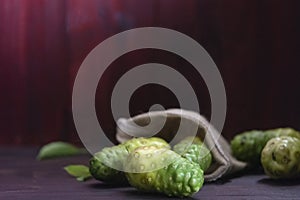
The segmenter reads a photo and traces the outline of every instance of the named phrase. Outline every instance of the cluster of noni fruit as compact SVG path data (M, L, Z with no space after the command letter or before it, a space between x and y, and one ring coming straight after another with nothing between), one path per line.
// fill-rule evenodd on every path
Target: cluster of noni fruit
M258 167L262 166L266 174L272 178L276 179L287 178L295 178L300 177L300 132L290 128L281 128L264 131L255 130L242 133L235 136L231 142L231 147L233 155L238 159L247 162L252 167Z
M157 137L145 138L142 137L138 138L134 138L116 146L104 148L99 152L94 155L90 161L90 171L93 177L101 181L113 184L127 183L141 191L162 193L171 196L190 196L201 189L204 181L204 172L210 167L212 160L212 156L210 152L203 142L197 137L187 137L174 146L172 151L169 144L163 139Z

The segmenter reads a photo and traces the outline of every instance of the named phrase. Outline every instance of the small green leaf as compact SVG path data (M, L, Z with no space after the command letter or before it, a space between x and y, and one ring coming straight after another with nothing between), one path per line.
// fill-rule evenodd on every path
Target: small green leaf
M83 148L79 148L71 144L64 142L60 142L54 142L47 144L41 148L36 159L41 160L53 158L64 157L70 156L83 154L88 152Z
M63 168L68 172L66 173L70 174L72 176L77 177L75 178L79 181L84 181L88 179L92 178L92 176L89 171L89 167L88 167L84 165L69 165Z

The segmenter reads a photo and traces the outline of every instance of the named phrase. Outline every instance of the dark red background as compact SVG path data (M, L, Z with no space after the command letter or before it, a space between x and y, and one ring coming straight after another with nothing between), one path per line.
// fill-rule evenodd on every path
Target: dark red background
M198 41L209 53L217 65L223 77L226 89L228 102L227 116L223 134L228 140L235 134L243 130L257 128L261 129L285 126L289 126L300 129L300 93L299 89L300 45L300 1L260 0L153 0L87 0L2 0L0 7L0 95L0 145L39 145L55 140L63 140L79 143L72 117L71 106L72 85L78 69L85 56L98 44L110 36L131 28L147 26L158 26L174 29L184 33ZM196 76L185 61L167 52L144 50L130 53L117 59L106 72L100 83L98 91L105 91L106 96L96 96L98 115L107 116L101 123L112 139L115 126L109 109L110 95L113 85L124 72L119 69L121 65L127 70L139 64L156 61L172 66L186 76L196 90L200 103L200 108L206 117L210 117L210 103L206 87L201 78ZM177 105L171 93L166 92L166 88L146 86L135 93L130 105L131 113L135 114L146 111L151 104L157 102L162 103L167 107L173 107Z

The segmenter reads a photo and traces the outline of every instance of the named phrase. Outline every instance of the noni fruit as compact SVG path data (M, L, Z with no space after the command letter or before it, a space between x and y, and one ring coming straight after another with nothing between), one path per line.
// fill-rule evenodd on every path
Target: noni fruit
M89 169L92 176L96 179L105 182L110 183L114 183L123 184L127 182L127 180L122 170L123 166L124 159L128 156L128 152L125 147L124 145L118 145L116 146L103 148L101 151L96 153L90 160L90 164ZM114 166L113 168L110 166Z
M160 138L155 137L149 138L145 138L142 137L138 138L134 138L116 146L103 148L101 151L96 153L90 160L90 172L95 179L109 183L118 183L118 184L128 182L123 171L123 164L127 157L129 153L133 151L135 148L143 146L153 145L160 148L170 148L169 144L164 140Z
M129 153L136 149L137 147L146 146L155 146L161 148L170 148L170 145L164 140L162 138L154 137L146 138L141 137L137 138L133 138L121 144L122 146L123 144Z
M203 184L204 180L203 171L199 165L184 158L173 151L163 148L158 148L154 146L147 146L135 149L128 157L125 167L126 175L130 184L140 190L147 192L153 192L162 193L171 196L189 196L199 191Z
M260 160L261 152L264 147L269 140L275 137L284 136L290 136L300 138L300 133L297 131L293 129L289 128L277 128L279 129L266 130L268 131L255 130L249 131L236 135L231 142L231 146L232 154L239 160L244 161L248 163L253 166L257 166L260 165Z
M204 172L210 167L212 160L212 156L210 151L200 139L199 137L187 137L174 146L173 149L176 153L180 154L183 157L191 161L199 164L201 168Z
M300 176L300 141L298 138L287 136L282 136L280 137L276 137L268 141L265 147L263 148L261 156L261 162L263 167L266 174L272 178L295 178Z

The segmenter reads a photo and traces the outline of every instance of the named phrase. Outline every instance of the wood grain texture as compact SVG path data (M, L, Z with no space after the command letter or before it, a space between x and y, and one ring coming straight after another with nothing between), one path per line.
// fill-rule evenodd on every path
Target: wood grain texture
M1 76L0 83L0 144L13 145L39 145L55 140L62 140L80 143L73 123L71 105L72 88L78 70L85 57L97 44L116 33L133 28L148 26L159 26L176 30L188 35L197 41L208 51L220 70L226 88L228 103L227 116L222 135L229 139L241 131L252 129L263 129L290 126L300 130L300 97L299 86L300 24L299 1L295 0L280 1L276 0L254 0L250 1L242 0L193 0L189 1L171 0L150 0L146 1L134 0L91 0L87 1L77 0L2 0L0 8L0 72ZM186 76L195 90L200 102L201 113L209 119L211 110L209 94L201 76L197 75L188 63L174 55L156 51L138 51L122 56L113 63L102 78L96 94L96 108L100 123L110 139L114 140L115 125L110 109L110 96L114 85L122 74L136 65L154 61L170 65ZM163 103L166 108L176 106L176 101L164 88L147 88L147 91L137 93L130 110L132 115L147 111L151 103Z
M128 186L119 187L115 186L110 186L98 181L92 180L84 182L78 182L64 171L63 167L70 164L87 164L90 157L86 156L72 157L59 159L40 161L34 160L38 149L26 148L0 148L0 173L1 177L0 194L0 198L5 200L16 199L20 200L25 199L75 199L105 199L109 200L114 199L164 199L168 200L171 199L163 195L153 194L147 194L140 192L133 188ZM221 200L260 199L300 199L300 180L275 181L268 179L264 174L241 174L237 177L233 178L225 178L212 183L206 183L200 191L188 199L199 199L203 200L210 199Z

